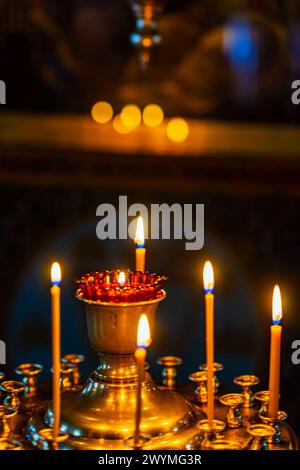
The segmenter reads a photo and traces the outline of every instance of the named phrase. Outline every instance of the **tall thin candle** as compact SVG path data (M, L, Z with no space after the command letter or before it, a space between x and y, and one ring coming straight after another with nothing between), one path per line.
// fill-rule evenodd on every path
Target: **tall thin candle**
M145 263L146 251L145 247L144 226L143 219L140 215L137 219L137 224L135 237L134 241L136 246L135 252L136 256L136 270L139 271L144 272L145 270Z
M52 312L52 358L53 380L52 384L53 402L53 442L56 443L59 435L60 419L61 410L60 393L60 370L61 350L60 339L61 335L60 330L60 295L61 271L60 266L57 262L53 262L51 269L51 281L52 285L50 290L51 294Z
M269 381L269 391L270 395L269 404L269 416L272 418L277 418L279 406L280 382L280 365L281 343L281 338L282 328L280 324L282 317L282 304L280 290L278 285L275 285L273 292L272 310L273 324L271 327L271 337L270 358Z
M151 344L151 339L149 326L148 319L146 314L142 314L139 320L137 339L137 348L135 352L135 356L137 365L137 372L138 378L136 398L135 430L134 437L134 443L135 447L139 447L140 435L140 429L142 410L142 384L144 379L145 367L145 361L147 353L147 347Z
M207 374L207 391L208 395L207 402L207 413L208 423L211 428L213 426L214 412L214 296L213 292L214 288L214 274L212 265L210 261L206 261L203 272L203 278L205 297L206 325L206 352Z

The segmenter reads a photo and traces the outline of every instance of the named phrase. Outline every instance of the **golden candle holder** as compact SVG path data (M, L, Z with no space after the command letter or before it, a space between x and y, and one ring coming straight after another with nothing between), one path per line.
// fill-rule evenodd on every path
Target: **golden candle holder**
M197 387L195 391L196 400L201 404L203 404L207 403L207 373L205 372L197 371L189 375L189 379L193 382L197 383Z
M226 424L222 421L214 419L212 422L212 425L210 425L208 419L204 419L199 421L197 425L203 437L203 439L201 442L201 449L209 449L211 444L211 441L213 441L219 437L222 437L222 434L226 427Z
M242 375L234 379L234 383L242 387L242 393L231 393L214 398L214 418L212 427L206 417L207 387L207 374L205 370L199 370L188 377L196 384L196 400L190 386L175 387L181 394L174 392L176 376L173 369L165 372L165 386L155 385L146 365L141 388L141 416L138 438L135 434L135 426L138 380L137 364L135 358L138 324L142 313L146 314L152 331L154 327L157 306L167 296L161 285L163 278L148 273L127 272L121 286L117 279L120 271L88 274L80 282L77 296L84 306L90 343L99 356L99 365L82 385L78 368L84 357L71 353L62 359L61 410L60 432L57 439L53 439L53 407L49 400L49 389L35 383L41 366L28 364L17 367L18 374L22 376L23 382L2 381L0 388L5 397L0 409L0 421L1 425L0 448L12 449L20 444L21 448L52 449L83 449L105 450L128 449L193 450L197 449L224 450L250 449L254 450L270 448L283 450L298 449L298 443L293 431L285 421L287 417L286 413L279 412L277 419L269 418L267 408L269 398L268 391L261 391L253 395L252 387L260 382L255 375ZM158 359L165 369L177 367L181 360L172 356Z
M283 411L279 411L277 417L275 418L270 417L266 414L259 414L259 417L263 423L272 426L276 432L268 439L268 443L272 443L277 444L281 443L282 437L281 427L283 423L287 420L287 415L288 414Z
M84 362L85 359L83 355L77 354L68 354L63 357L62 362L65 363L72 364L73 368L72 375L72 387L76 387L79 386L81 379L79 368L79 365Z
M178 357L174 356L164 356L159 358L158 358L157 362L158 364L163 366L162 374L162 378L163 378L162 382L164 386L170 389L174 389L175 388L177 372L177 367L182 364L182 359Z
M254 425L250 425L247 429L247 432L253 437L253 441L252 441L250 446L250 450L269 450L269 446L268 443L273 437L276 431L275 431L274 427L269 425L263 424L252 424Z
M27 364L22 364L17 367L16 366L15 372L22 377L22 381L25 386L24 392L24 396L31 396L36 395L37 391L37 377L43 370L43 366L37 364L25 363Z
M1 391L6 393L7 395L3 402L4 404L9 406L12 408L18 409L21 403L19 396L25 389L25 385L21 382L20 382L12 380L10 381L5 381L1 383L0 387Z
M257 385L259 382L259 378L254 375L242 375L235 378L234 379L234 383L242 388L242 391L244 398L243 408L249 408L253 407L254 400L254 396L252 391L252 387Z
M264 391L259 391L254 394L254 399L259 402L260 406L259 411L260 414L265 415L268 413L268 407L269 399L270 395L268 390Z
M227 407L228 409L226 417L226 421L229 428L237 428L241 426L242 422L242 416L239 408L243 405L244 401L244 397L242 394L230 393L220 397L220 401L223 405Z
M217 373L222 371L224 368L223 364L215 362L214 363L213 371L214 373L214 394L218 394L220 386L220 382L218 378ZM199 365L199 369L202 371L207 372L207 365L206 363Z
M120 272L113 272L110 276L110 283L108 287L107 274L103 278L106 286L102 295L110 296L108 301L89 299L78 293L78 297L83 303L85 307L88 335L92 348L97 351L100 361L98 368L90 375L86 384L79 390L66 390L62 395L61 420L60 430L70 435L65 445L73 449L126 449L126 442L134 433L134 420L136 408L137 370L134 354L136 347L136 340L138 325L141 314L146 314L150 325L150 330L153 330L157 306L167 296L160 286L161 278L155 276L126 272L129 277L122 287L113 281ZM183 448L197 438L199 433L196 424L199 418L205 417L201 410L197 409L180 395L164 387L157 386L146 371L142 387L142 416L140 428L141 435L151 439L143 447L148 448L172 448L180 442ZM47 410L31 420L28 430L32 443L36 443L41 428L53 426L53 410L51 404ZM142 276L142 288L135 288L136 275ZM133 301L137 295L141 300ZM143 300L143 295L149 298L149 300Z

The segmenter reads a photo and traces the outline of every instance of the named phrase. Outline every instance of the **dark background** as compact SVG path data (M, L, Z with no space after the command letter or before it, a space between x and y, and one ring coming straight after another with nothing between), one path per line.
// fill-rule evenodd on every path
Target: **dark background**
M140 202L149 205L156 202L205 203L205 248L198 252L186 252L183 241L149 241L147 248L147 266L150 271L168 274L167 299L159 308L156 329L148 358L157 381L161 373L154 360L161 354L175 354L183 357L179 380L187 383L187 377L204 359L204 314L202 292L202 266L207 257L213 261L216 275L216 359L226 366L220 377L224 390L232 390L232 377L244 373L256 373L261 379L261 389L267 388L272 289L279 282L282 291L284 311L282 355L281 408L288 412L290 423L300 432L299 398L300 368L291 363L291 342L300 338L300 328L298 318L300 265L299 244L299 159L271 158L261 164L257 155L216 158L210 162L188 158L180 161L171 158L162 166L159 156L140 155L141 165L136 164L135 155L117 156L109 166L112 156L100 151L92 158L79 148L74 163L72 149L66 155L32 146L25 149L12 145L8 148L0 142L0 233L1 293L0 338L6 340L8 365L4 368L11 378L14 367L21 362L34 361L45 365L44 380L49 379L51 343L50 329L49 271L52 260L59 259L63 267L62 314L62 352L85 353L86 361L83 370L86 375L97 362L88 344L82 307L74 298L74 281L82 272L105 267L133 267L134 249L131 240L99 242L96 237L96 207L103 202L117 203L118 195L128 194L129 203ZM159 26L163 42L153 54L149 71L139 71L136 51L129 45L129 34L135 28L133 15L126 1L1 1L0 5L0 78L7 84L7 105L0 108L2 117L7 112L88 114L93 103L102 99L110 101L116 110L129 101L142 106L149 102L159 102L168 117L179 114L192 119L217 119L223 122L240 121L274 125L274 130L283 125L297 126L300 110L291 104L291 81L300 78L300 11L297 1L169 1L161 16ZM81 184L72 180L73 172L84 177ZM118 176L105 181L110 172ZM135 186L133 179L144 182Z

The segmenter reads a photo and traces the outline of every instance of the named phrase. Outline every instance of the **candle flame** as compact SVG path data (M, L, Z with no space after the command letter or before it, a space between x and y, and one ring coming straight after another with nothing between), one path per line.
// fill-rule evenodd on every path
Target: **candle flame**
M272 307L272 313L273 323L275 324L279 324L282 318L282 303L280 289L278 285L275 285L274 288L273 292Z
M148 319L146 314L142 314L140 317L138 326L137 341L137 346L141 348L146 348L150 345L151 341L151 338L149 324Z
M137 219L136 233L135 236L134 241L137 246L138 244L138 247L144 247L145 243L144 230L144 224L143 219L140 215Z
M54 262L51 267L51 283L54 284L59 284L61 281L61 270L60 266L58 262Z
M124 284L126 279L125 278L125 273L122 271L121 271L118 277L118 282L121 286L122 285Z
M214 275L212 263L210 261L206 261L204 266L203 273L203 282L205 291L212 292L214 288Z

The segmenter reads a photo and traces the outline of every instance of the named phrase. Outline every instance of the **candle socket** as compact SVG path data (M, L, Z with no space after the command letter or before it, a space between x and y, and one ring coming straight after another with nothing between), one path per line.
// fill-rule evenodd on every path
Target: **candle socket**
M8 437L11 432L13 418L17 415L17 410L8 406L4 405L0 405L0 438L4 438Z
M248 408L253 407L254 399L253 393L251 388L259 383L259 378L254 375L242 375L235 378L234 379L234 383L239 386L242 387L242 391L244 399L244 402L242 406L244 408Z
M264 424L255 424L248 426L247 431L253 438L249 448L251 450L269 450L269 446L268 443L273 437L275 433L275 429L272 426Z
M83 355L75 354L68 354L63 357L62 362L65 363L72 364L73 366L72 381L72 387L77 387L80 383L81 378L79 368L79 364L81 364L85 359Z
M220 397L220 401L223 405L227 407L228 409L226 417L226 421L229 428L237 428L241 426L242 422L242 416L240 411L240 407L244 402L244 398L242 394L230 393L232 394L227 394Z
M14 451L19 450L24 450L23 445L17 439L11 438L0 438L0 451L5 451L10 450Z
M25 386L24 391L24 397L31 397L37 394L37 377L43 370L43 366L36 364L26 363L18 366L15 370L16 374L20 375L22 377L22 381Z
M174 389L176 384L177 368L178 366L182 364L182 359L178 357L174 356L162 356L164 357L160 357L157 361L157 365L158 364L163 366L162 375L162 381L163 385L169 389Z
M200 404L204 404L207 403L208 394L207 391L207 373L203 371L197 371L189 375L189 380L193 381L194 382L198 385L195 391L196 399Z
M59 434L55 439L54 437L52 428L44 428L39 431L37 445L40 450L60 450L60 444L64 442L68 439L69 435L65 433L59 433Z
M20 394L24 391L25 387L25 386L22 382L16 381L10 380L12 381L5 381L1 383L0 388L1 390L7 394L6 398L3 400L4 405L10 406L11 408L18 409L20 405L20 401L19 394Z
M215 362L214 363L214 368L213 366L214 376L214 380L213 378L214 384L214 394L218 394L220 387L220 382L216 374L224 369L224 368L223 364ZM207 372L207 365L208 364L204 363L199 366L199 370Z
M255 393L254 398L255 400L259 402L260 406L259 410L259 414L266 415L268 414L268 409L269 399L270 395L268 390L264 391L259 391Z
M283 411L279 411L277 417L275 418L270 417L266 414L261 414L260 412L259 416L260 420L265 424L272 426L274 428L275 432L272 436L268 438L268 443L280 444L281 440L281 427L286 420L287 419L287 415L288 414Z
M202 449L208 449L210 446L210 441L215 441L218 437L222 437L222 434L225 429L226 426L224 422L219 420L215 420L215 418L212 422L212 425L210 425L208 419L203 419L203 420L198 421L197 426L201 433L203 438L200 445Z

